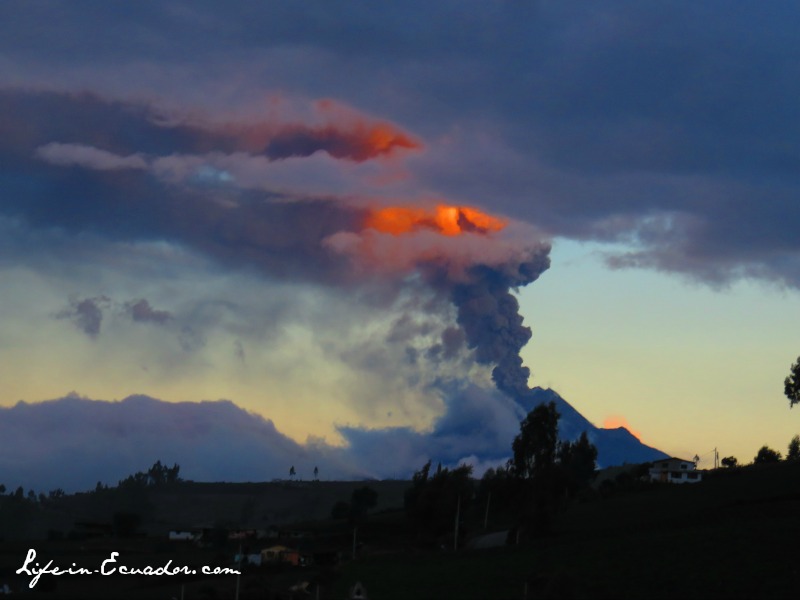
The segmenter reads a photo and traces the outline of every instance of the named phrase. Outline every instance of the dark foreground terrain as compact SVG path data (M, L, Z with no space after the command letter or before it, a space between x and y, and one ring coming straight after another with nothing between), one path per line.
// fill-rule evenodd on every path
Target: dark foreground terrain
M206 544L168 542L163 534L121 538L112 534L85 540L5 540L0 553L0 588L7 580L17 594L28 593L51 598L234 598L238 585L240 598L347 598L350 587L359 580L372 600L433 598L797 598L800 591L800 465L783 463L709 473L701 484L690 485L646 485L628 481L596 491L568 504L558 515L551 534L516 545L476 550L452 550L452 537L428 535L398 511L378 510L357 527L357 559L352 559L353 524L344 519L296 523L275 539L242 541L220 539ZM236 567L233 556L244 543L246 552L281 543L318 558L320 563L294 567L286 563L244 568L241 579L233 575L127 576L43 576L33 591L24 587L31 578L14 575L31 547L43 558L65 568L71 565L97 567L115 551L120 552L120 564L160 566L172 559L174 565ZM510 515L490 514L488 531L483 530L483 509L467 515L462 527L468 532L463 544L493 531L503 531L514 523Z
M475 551L436 554L412 553L372 557L347 564L342 570L340 582L362 581L372 597L384 599L421 598L525 598L557 598L800 598L800 464L780 464L716 472L700 484L679 486L666 484L638 491L617 492L572 506L561 514L554 534L523 545ZM342 598L343 586L337 590Z

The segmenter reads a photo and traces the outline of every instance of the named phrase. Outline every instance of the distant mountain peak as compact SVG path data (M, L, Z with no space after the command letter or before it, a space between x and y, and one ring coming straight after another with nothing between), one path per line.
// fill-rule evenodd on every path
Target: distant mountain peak
M649 462L668 457L666 453L644 444L626 428L620 427L611 429L599 428L590 422L556 392L548 388L534 387L526 394L516 399L518 405L524 410L526 414L542 403L554 402L560 415L559 424L559 437L564 440L575 440L585 431L590 440L598 449L598 466L602 468L619 465Z

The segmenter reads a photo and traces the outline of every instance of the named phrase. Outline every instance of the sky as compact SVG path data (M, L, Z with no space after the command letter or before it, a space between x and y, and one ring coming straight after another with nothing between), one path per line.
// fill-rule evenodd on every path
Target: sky
M503 461L523 412L514 400L535 385L555 390L596 426L625 426L650 447L712 467L714 449L748 463L764 443L783 452L800 425L781 386L800 350L797 314L800 282L800 175L796 3L669 2L409 2L386 4L303 2L64 3L11 1L0 4L0 430L0 481L44 488L120 478L155 461L178 461L192 478L279 478L292 462L309 472L319 462L324 476L407 476L432 456L481 468Z

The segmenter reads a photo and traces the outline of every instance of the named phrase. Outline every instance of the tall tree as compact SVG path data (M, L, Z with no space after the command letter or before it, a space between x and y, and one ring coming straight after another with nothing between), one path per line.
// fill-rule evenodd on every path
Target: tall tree
M786 460L791 462L800 461L800 435L795 435L790 442L788 446L788 450Z
M784 392L790 403L790 408L799 402L800 402L800 357L791 365L789 376L785 377L784 384L785 387Z
M558 442L558 432L557 428L559 416L554 401L546 404L541 404L531 411L521 423L520 432L515 438L512 445L513 456L511 466L514 473L518 478L533 480L544 477L554 469Z
M472 470L471 465L460 465L453 469L438 467L434 474L430 476L431 462L430 460L412 477L412 486L405 493L404 504L407 515L431 535L438 535L451 530L457 507L460 503L462 510L466 510L473 498L474 486L471 478Z
M572 495L588 485L595 475L597 448L589 441L587 433L583 432L576 442L564 442L559 445L558 456L559 464L562 470L568 493Z
M556 458L558 446L558 422L559 416L554 401L546 404L541 404L531 411L521 423L520 432L515 438L512 445L513 456L509 465L519 485L518 503L519 527L517 531L517 540L523 531L526 536L545 534L551 530L557 506L561 477L556 467Z

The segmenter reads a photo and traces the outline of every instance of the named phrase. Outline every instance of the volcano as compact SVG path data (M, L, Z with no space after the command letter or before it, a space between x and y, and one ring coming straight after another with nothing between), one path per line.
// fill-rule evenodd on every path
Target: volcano
M553 401L560 416L559 423L559 439L564 440L576 440L584 430L591 442L597 447L598 453L597 461L599 469L619 465L649 462L668 457L666 453L644 444L624 427L608 429L595 426L557 393L550 389L535 387L517 397L516 401L526 414L541 404Z

